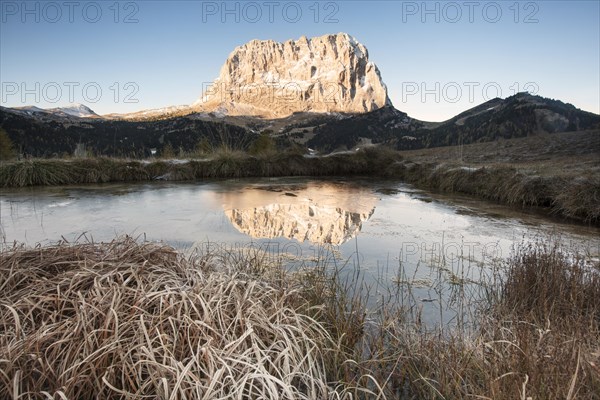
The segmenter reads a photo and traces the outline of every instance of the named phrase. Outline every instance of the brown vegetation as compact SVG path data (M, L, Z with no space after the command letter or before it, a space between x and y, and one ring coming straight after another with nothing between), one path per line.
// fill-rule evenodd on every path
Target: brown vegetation
M494 279L479 284L485 296L466 300L477 311L473 325L434 328L421 325L415 306L398 301L401 296L410 296L410 285L399 284L375 303L368 299L376 292L363 285L359 273L322 264L287 273L279 263L259 252L206 254L186 260L169 247L123 239L107 244L62 245L32 249L18 247L2 251L0 275L0 398L59 398L98 399L109 398L258 398L281 399L323 398L492 399L600 399L600 304L600 266L542 244L523 247L501 267L492 269ZM378 304L373 310L367 304Z
M403 161L395 164L389 169L389 174L420 187L445 192L457 192L516 206L533 206L549 208L554 215L598 224L600 220L600 130L535 135L524 138L472 144L463 146L453 146L400 152Z
M28 250L17 248L3 253L0 280L0 398L37 398L94 399L127 398L199 399L204 398L289 399L340 398L355 391L347 386L336 387L328 381L326 361L336 345L326 330L309 316L299 311L303 304L296 292L274 277L256 278L246 264L221 266L211 263L210 255L190 261L183 259L170 248L154 244L137 244L131 238L104 245L89 244Z

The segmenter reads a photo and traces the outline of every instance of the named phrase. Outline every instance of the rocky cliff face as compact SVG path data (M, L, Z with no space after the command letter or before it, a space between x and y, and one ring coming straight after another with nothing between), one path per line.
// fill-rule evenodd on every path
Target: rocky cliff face
M249 115L270 118L284 117L295 112L328 112L361 113L372 111L390 104L386 87L383 83L377 66L369 61L367 49L348 34L341 33L336 35L327 35L310 39L303 37L283 43L254 40L235 49L222 67L219 77L205 89L202 97L192 106L199 111L207 111L232 115Z

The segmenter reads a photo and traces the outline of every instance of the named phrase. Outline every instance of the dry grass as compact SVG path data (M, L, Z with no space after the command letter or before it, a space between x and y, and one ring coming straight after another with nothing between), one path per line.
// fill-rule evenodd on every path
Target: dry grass
M17 248L3 253L0 274L0 398L28 399L33 398L104 399L113 398L212 399L216 398L273 399L324 399L344 398L354 391L343 386L333 387L327 378L325 363L335 345L328 333L318 322L298 311L302 304L296 292L242 271L248 266L215 267L211 257L189 261L184 260L170 248L153 244L138 244L128 239L105 245L88 244L28 250Z
M399 310L398 316L382 313L383 328L375 332L367 343L385 342L385 346L375 346L379 351L378 360L386 360L389 381L394 383L387 388L389 397L428 399L600 399L600 305L597 300L600 296L600 266L586 263L583 259L566 255L557 247L538 244L523 248L506 262L496 284L488 281L488 297L478 308L479 316L473 329L424 329L417 324L406 324L406 311Z
M463 193L515 206L535 206L547 208L556 216L575 219L594 224L600 223L600 130L533 135L522 138L464 145L406 151L400 152L405 161L391 165L386 174L397 177L421 187L439 191Z
M520 207L541 207L558 217L569 218L593 224L600 224L600 174L587 172L583 175L572 175L567 177L560 175L539 175L526 170L520 170L510 165L474 166L426 162L421 163L406 160L390 165L385 172L386 176L399 178L418 187L440 192L466 194L508 205Z
M598 367L600 344L600 297L600 265L588 263L581 258L563 253L556 245L539 244L528 246L520 250L512 259L497 301L491 309L492 316L485 326L485 345L489 349L488 362L491 367L504 375L509 373L489 387L499 399L501 393L514 393L517 382L523 382L523 393L534 398L555 399L600 399L600 371Z
M557 216L575 219L594 224L600 223L600 130L533 135L523 138L465 145L406 151L400 152L405 161L391 166L388 173L425 188L447 192L455 192L468 194L510 205L546 207Z
M574 169L582 172L600 167L600 130L567 132L547 134L533 134L527 137L511 139L500 139L493 141L457 146L451 146L405 151L400 151L403 157L418 163L431 162L458 165L468 165L476 167L495 165L510 165L519 169L535 168L541 166L536 173L544 175L557 175L565 170Z
M3 251L0 277L0 398L30 399L154 398L169 399L236 398L292 399L383 398L426 399L600 399L600 266L543 244L524 246L480 285L481 292L469 292L462 284L455 285L463 297L485 292L484 297L460 299L475 310L473 324L433 327L420 323L420 310L414 303L399 300L412 297L410 285L399 284L384 292L365 285L360 271L349 264L330 268L326 254L309 267L287 273L277 258L253 249L207 254L186 259L168 247L150 243L139 244L128 238L105 244L62 245L33 249L15 248Z
M132 182L156 180L186 181L210 178L227 178L289 176L328 176L351 175L375 175L384 170L386 166L399 159L398 154L383 148L366 149L350 154L342 154L324 157L308 158L294 150L275 153L268 153L255 156L236 150L225 148L211 154L209 158L179 162L156 160L145 162L110 158L59 160L27 160L0 164L0 187L21 187L116 182Z

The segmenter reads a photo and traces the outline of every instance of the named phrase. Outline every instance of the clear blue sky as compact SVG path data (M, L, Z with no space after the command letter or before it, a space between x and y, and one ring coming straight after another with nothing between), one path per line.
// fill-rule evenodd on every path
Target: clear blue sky
M36 105L43 108L61 106L71 102L84 103L100 114L129 112L172 105L190 104L200 96L203 85L218 76L220 67L234 48L252 39L273 39L279 41L343 32L353 35L369 49L370 59L378 65L392 101L397 108L418 119L441 121L497 95L506 97L518 91L529 90L543 96L562 100L589 111L600 113L600 1L427 1L257 1L253 2L171 1L11 1L1 0L0 57L1 105L10 106Z

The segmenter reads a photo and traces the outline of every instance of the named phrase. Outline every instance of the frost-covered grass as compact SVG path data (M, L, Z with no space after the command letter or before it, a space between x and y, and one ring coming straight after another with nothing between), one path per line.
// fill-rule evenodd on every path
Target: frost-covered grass
M420 323L419 308L398 301L400 297L411 297L410 285L392 285L384 292L365 286L359 273L349 273L321 262L293 273L259 252L202 254L187 259L169 247L122 238L107 244L68 244L32 249L17 247L3 251L0 261L0 398L51 399L165 398L170 399L232 398L247 399L445 399L598 399L600 395L600 293L600 266L563 253L558 247L539 244L520 249L482 287L486 293L483 303L473 304L476 326L428 327ZM466 292L457 290L467 305L470 299Z
M351 398L352 394L371 392L366 388L334 381L328 374L338 346L325 327L304 311L306 302L294 287L278 279L279 274L255 276L245 263L224 266L213 262L210 255L190 260L184 259L170 248L154 244L140 244L126 238L109 244L64 245L32 250L17 248L3 252L0 283L0 398L54 398L87 399L127 398L200 399L232 398L255 399L326 399Z

